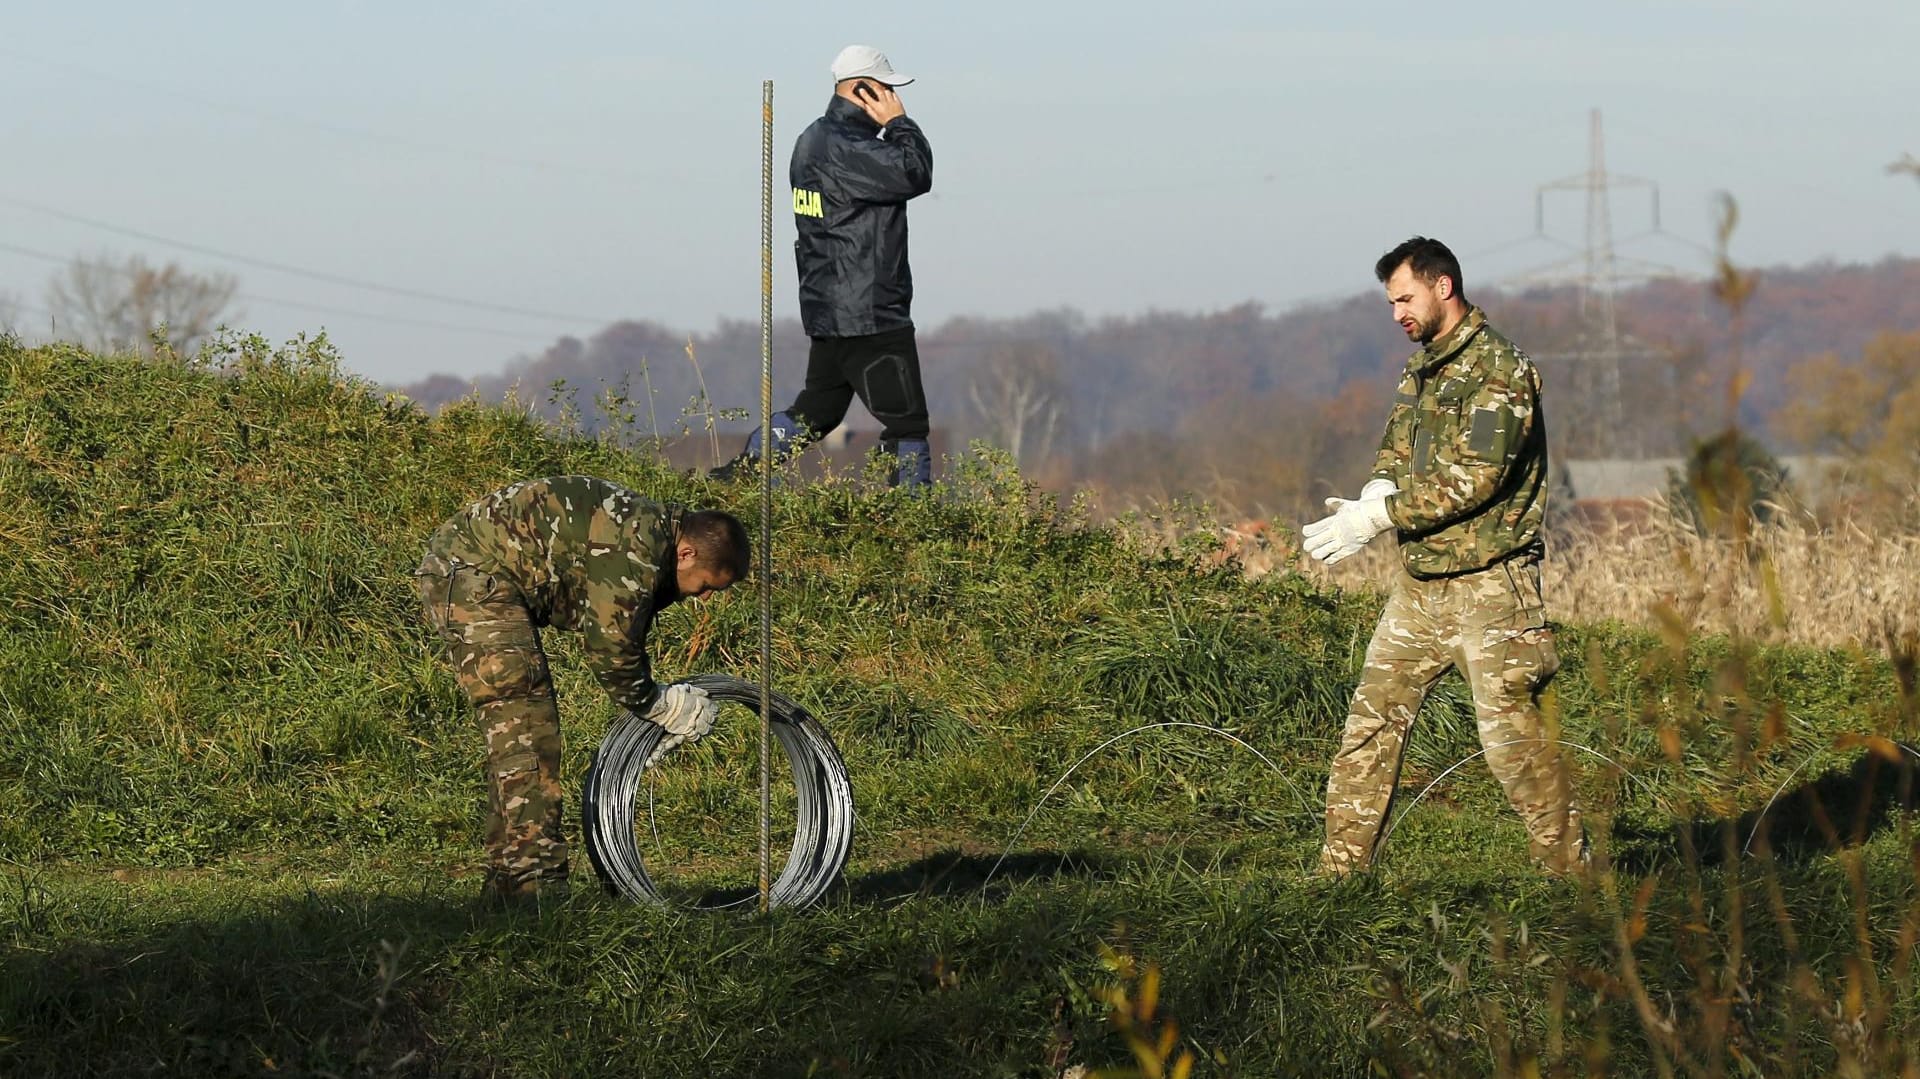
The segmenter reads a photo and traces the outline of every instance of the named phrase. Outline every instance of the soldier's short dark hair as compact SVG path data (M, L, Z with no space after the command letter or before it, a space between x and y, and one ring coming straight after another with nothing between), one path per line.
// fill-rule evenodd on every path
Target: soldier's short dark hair
M742 580L748 575L751 561L750 539L742 522L732 514L716 510L694 510L682 516L679 527L679 537L694 546L696 565L730 571L734 580Z
M1431 284L1444 275L1452 280L1454 294L1464 300L1464 282L1459 261L1445 244L1437 240L1421 236L1415 236L1398 245L1376 260L1375 271L1378 281L1384 284L1401 265L1408 264L1416 276Z

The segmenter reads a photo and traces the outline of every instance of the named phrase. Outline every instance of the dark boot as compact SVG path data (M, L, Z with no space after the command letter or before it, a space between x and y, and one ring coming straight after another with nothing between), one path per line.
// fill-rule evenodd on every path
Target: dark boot
M709 471L708 477L724 483L750 475L760 460L762 449L762 430L756 427L750 434L740 454ZM794 416L784 411L773 414L770 424L775 462L783 460L794 450L805 429Z
M881 445L883 456L892 458L893 463L889 475L889 485L914 490L925 488L931 483L931 454L929 442L925 439L901 439L897 440L884 440Z

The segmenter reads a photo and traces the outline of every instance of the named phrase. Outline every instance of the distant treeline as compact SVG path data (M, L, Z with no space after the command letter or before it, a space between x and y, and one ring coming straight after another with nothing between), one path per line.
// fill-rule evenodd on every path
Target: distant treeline
M1251 508L1294 503L1363 473L1398 370L1410 348L1377 296L1275 311L1251 302L1209 313L1167 312L1092 318L1066 308L1007 318L962 317L922 328L920 344L938 441L950 450L978 437L1009 449L1044 483L1090 487L1130 499L1196 492ZM1888 259L1874 265L1827 265L1761 270L1758 290L1735 328L1699 280L1659 280L1621 291L1616 298L1620 405L1606 408L1605 337L1594 328L1594 300L1568 288L1469 292L1497 324L1541 362L1554 441L1563 455L1671 455L1733 418L1767 438L1768 421L1789 398L1789 370L1817 354L1853 357L1881 331L1920 328L1920 259ZM515 386L522 401L555 416L569 401L551 388L563 379L583 422L594 426L604 414L593 399L607 387L622 387L636 430L665 437L704 429L706 406L730 411L719 427L742 431L759 399L760 344L758 324L732 320L692 335L648 319L614 323L590 339L562 338L539 355L517 358L495 375L469 379L440 374L400 389L428 408L474 393L495 400ZM790 320L775 326L776 403L787 403L802 377L807 341ZM1736 417L1727 406L1737 367L1746 373Z

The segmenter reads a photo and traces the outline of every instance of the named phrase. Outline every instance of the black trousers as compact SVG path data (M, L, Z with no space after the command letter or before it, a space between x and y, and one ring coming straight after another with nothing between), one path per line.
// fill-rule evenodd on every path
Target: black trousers
M807 430L809 438L819 438L839 427L855 394L883 427L882 440L927 439L930 429L913 326L870 335L841 338L812 338L805 386L787 411Z

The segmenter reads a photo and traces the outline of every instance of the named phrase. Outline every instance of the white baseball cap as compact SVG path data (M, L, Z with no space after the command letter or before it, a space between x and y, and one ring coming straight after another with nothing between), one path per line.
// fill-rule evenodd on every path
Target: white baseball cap
M901 86L914 82L913 78L896 72L885 55L876 49L866 45L849 45L840 51L832 63L831 71L836 82L857 78L868 78L893 86Z

